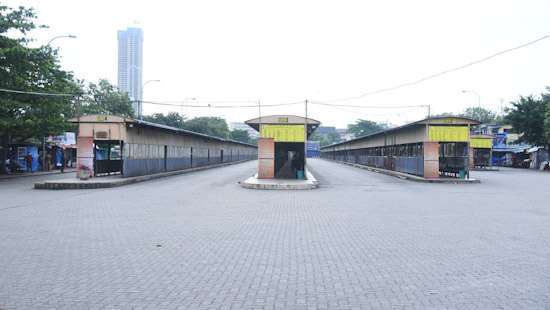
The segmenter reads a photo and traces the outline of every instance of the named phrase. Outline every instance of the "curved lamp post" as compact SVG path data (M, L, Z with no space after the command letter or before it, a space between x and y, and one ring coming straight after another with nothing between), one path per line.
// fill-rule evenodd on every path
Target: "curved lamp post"
M138 102L138 117L141 121L143 116L142 113L143 93L143 90L146 85L152 82L160 82L160 80L156 79L152 79L154 80L148 80L143 83L141 89L140 99Z
M46 45L48 46L55 40L61 38L69 38L74 39L78 37L75 35L69 34L67 35L59 35L54 37L50 39Z

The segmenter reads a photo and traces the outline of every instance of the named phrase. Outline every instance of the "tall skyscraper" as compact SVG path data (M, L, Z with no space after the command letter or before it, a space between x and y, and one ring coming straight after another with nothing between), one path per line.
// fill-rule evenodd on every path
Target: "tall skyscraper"
M133 103L134 110L137 116L141 116L143 111L141 102L142 98L143 44L143 29L130 27L125 30L118 30L118 87L122 92L127 92Z

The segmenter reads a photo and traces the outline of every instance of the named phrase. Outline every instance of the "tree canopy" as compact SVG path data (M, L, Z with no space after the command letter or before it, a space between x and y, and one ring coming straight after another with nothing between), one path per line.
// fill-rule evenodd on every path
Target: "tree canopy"
M538 145L550 144L547 134L549 130L544 125L549 123L548 116L548 94L544 94L539 98L532 96L521 97L516 101L512 102L512 108L508 109L505 119L513 128L515 132L520 133L520 141Z
M230 131L225 120L225 119L217 117L201 117L193 118L188 120L185 116L175 112L170 112L166 114L160 113L155 113L151 115L147 115L143 117L144 120L155 123L169 126L188 130L218 137L252 144L257 143L255 139L251 138L246 130L235 129Z
M363 119L359 119L353 124L349 124L348 127L348 131L354 135L356 137L364 136L367 135L381 131L388 128L387 124L383 124L377 123L373 121Z
M310 136L309 140L314 141L319 141L321 147L333 144L341 141L340 135L336 132L320 133L316 131Z
M546 141L547 144L550 144L550 87L547 87L547 93L542 94L542 100L545 105L546 108L544 126L544 134Z
M501 122L501 118L494 112L490 110L480 107L470 107L464 110L465 111L458 116L460 116L472 119L479 121L483 124L499 123Z
M229 138L229 129L225 119L218 117L196 117L185 122L185 129L205 134L222 138Z
M159 124L165 125L182 129L185 129L185 123L186 117L176 112L170 112L167 114L159 113L155 113L151 115L147 115L143 116L143 120Z
M96 84L90 82L85 90L84 96L81 102L81 114L105 114L122 116L131 118L135 116L131 102L127 94L119 91L117 87L111 84L106 79L102 79Z
M48 46L33 48L27 47L30 40L26 37L29 32L38 27L35 23L36 16L33 10L22 7L15 9L0 5L0 88L33 92L72 94L79 94L79 85L74 81L72 73L61 70L57 51ZM74 96L39 96L28 94L0 92L0 138L3 146L13 142L21 142L32 137L38 137L50 134L58 134L67 128L66 118L74 112Z

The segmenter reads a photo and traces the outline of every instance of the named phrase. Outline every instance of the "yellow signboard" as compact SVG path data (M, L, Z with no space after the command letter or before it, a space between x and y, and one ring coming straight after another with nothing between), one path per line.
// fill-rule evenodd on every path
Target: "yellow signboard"
M468 142L469 138L469 130L467 126L429 126L429 141L454 142Z
M305 125L278 125L266 124L261 126L261 138L273 138L275 142L305 142Z
M475 148L485 148L489 149L492 148L492 139L488 138L472 138L470 142L470 147Z

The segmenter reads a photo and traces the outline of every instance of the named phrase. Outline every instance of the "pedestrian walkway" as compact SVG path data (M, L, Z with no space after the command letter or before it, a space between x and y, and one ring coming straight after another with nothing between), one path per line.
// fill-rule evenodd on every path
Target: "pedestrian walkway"
M213 165L196 167L187 169L177 170L145 175L130 177L121 177L121 175L106 176L96 177L85 180L81 180L77 178L72 178L57 180L48 180L34 183L34 189L47 189L51 190L72 189L88 189L109 188L122 186L161 178L171 176L188 173L196 171L221 167L245 162L246 160L241 161L237 161Z
M62 174L60 170L53 170L49 171L42 171L30 173L28 172L20 173L4 174L0 174L0 180L4 180L17 178L26 177L32 177L48 175L57 174ZM76 171L76 168L66 168L63 173L67 174L72 173Z

